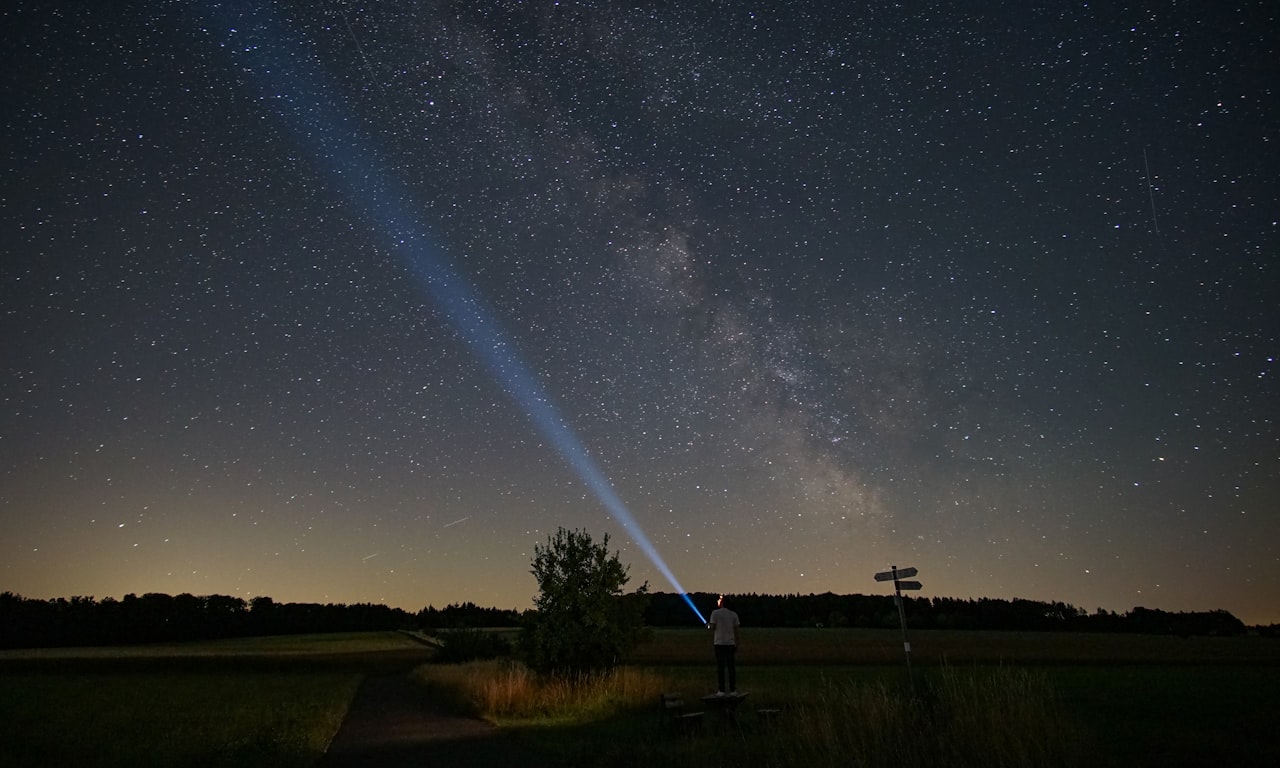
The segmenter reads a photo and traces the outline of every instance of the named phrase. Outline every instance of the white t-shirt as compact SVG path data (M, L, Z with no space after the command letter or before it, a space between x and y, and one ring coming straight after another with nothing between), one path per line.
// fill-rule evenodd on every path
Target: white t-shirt
M718 645L735 645L735 630L740 624L738 614L727 608L721 607L714 610L710 617L709 622L714 628L714 635L713 644Z

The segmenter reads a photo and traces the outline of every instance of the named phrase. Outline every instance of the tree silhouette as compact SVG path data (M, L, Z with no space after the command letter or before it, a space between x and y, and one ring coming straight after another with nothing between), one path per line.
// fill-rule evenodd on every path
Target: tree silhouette
M555 674L575 674L606 669L618 664L642 636L647 584L631 595L624 595L623 590L629 579L627 566L620 561L617 553L609 554L607 533L598 545L586 531L559 528L544 546L536 544L532 570L540 589L522 632L521 646L530 667L536 671Z

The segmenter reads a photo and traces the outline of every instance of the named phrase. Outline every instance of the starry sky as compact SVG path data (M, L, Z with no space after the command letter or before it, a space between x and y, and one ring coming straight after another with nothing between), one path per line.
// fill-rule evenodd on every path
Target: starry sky
M305 602L383 602L410 610L456 602L525 609L535 594L532 551L560 526L608 535L638 584L675 592L642 540L688 591L884 593L871 575L892 565L918 567L923 596L1035 598L1095 609L1229 610L1250 624L1280 622L1280 316L1280 11L1272 2L544 2L40 2L19 0L0 11L0 273L0 589L33 598L191 592Z

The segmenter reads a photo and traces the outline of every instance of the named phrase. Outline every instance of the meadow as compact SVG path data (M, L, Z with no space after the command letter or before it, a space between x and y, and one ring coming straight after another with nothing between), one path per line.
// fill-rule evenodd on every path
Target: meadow
M698 729L679 729L660 719L659 694L682 693L690 711L704 709L699 697L714 690L714 672L705 631L658 630L616 674L550 685L507 660L450 665L428 663L432 649L396 633L286 637L134 648L0 652L0 737L6 766L66 765L93 766L313 766L340 724L363 676L411 670L433 696L446 696L460 709L484 716L568 766L773 766L878 765L1193 766L1223 763L1280 764L1280 642L1255 637L1207 638L995 632L912 632L913 677L907 677L899 634L893 631L827 629L745 630L739 660L739 688L749 693L736 727L709 718ZM770 720L757 713L760 709L779 710Z
M201 643L114 648L82 648L0 652L0 741L4 766L175 766L304 768L316 764L339 727L360 681L367 675L409 669L430 659L430 651L399 633L356 634L261 638Z

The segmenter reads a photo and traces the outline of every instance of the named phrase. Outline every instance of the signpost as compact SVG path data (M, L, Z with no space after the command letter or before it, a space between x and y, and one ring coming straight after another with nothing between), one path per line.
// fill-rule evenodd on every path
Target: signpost
M909 679L914 693L914 679L911 667L911 648L907 636L907 628L901 592L905 590L910 591L922 589L922 584L918 581L908 581L902 580L918 575L918 570L914 567L899 569L892 565L889 571L876 573L873 578L878 582L893 581L895 590L895 602L898 609L903 639L903 644Z
M909 578L918 574L918 569L911 567L897 570L894 566L892 570L878 573L874 575L875 580L879 582Z

